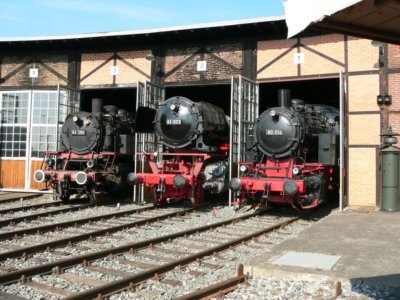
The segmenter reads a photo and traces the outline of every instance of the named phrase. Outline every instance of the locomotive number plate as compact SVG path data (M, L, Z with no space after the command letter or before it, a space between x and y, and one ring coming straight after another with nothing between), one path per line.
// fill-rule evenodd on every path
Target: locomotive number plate
M72 131L72 136L86 136L86 131L84 130L72 130L71 133Z
M180 125L182 124L182 120L180 119L167 119L166 121L166 125Z
M269 136L283 135L285 134L284 130L278 129L266 129L266 135Z

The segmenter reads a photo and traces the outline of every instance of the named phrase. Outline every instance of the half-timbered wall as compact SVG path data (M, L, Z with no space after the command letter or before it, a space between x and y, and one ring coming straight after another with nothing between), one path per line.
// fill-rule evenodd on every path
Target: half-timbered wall
M83 53L81 59L80 86L82 88L90 87L94 86L98 87L105 86L103 87L121 86L125 85L130 86L136 85L137 81L145 81L151 79L151 61L146 60L146 55L150 54L151 50L145 50L141 51L110 52L102 53Z
M59 84L64 85L68 84L68 55L33 55L31 56L8 56L2 57L0 67L0 88L4 89L7 88L13 88L52 87L56 86ZM38 69L38 73L37 77L30 77L30 68Z
M379 49L373 46L370 40L355 38L337 34L285 40L259 41L257 47L257 80L265 82L339 77L339 71L343 71L347 79L347 95L346 103L348 131L346 133L348 150L347 157L349 162L348 187L348 205L375 206L380 192L378 186L380 173L378 171L377 163L381 129L381 118L380 109L376 102L376 97L380 92L379 61Z
M314 78L322 75L334 77L338 77L339 71L345 67L345 48L344 37L341 35L325 35L323 36L298 39L259 41L257 45L257 80L264 81L290 80L298 78L300 80L310 76ZM295 60L296 55L300 55L304 58L302 63L296 63Z
M227 82L234 75L242 74L242 70L244 62L243 53L243 47L242 43L221 43L217 44L209 44L190 47L172 48L167 49L165 54L164 79L164 84L201 83L206 83ZM206 61L206 70L198 70L197 63L201 61Z
M168 86L225 83L229 83L230 76L240 74L263 83L273 82L325 78L338 78L341 69L344 73L347 85L346 112L346 144L348 201L349 205L379 206L381 180L380 182L379 134L386 131L391 127L394 132L400 132L400 46L375 43L368 40L337 34L331 34L304 38L272 40L265 40L241 37L216 41L204 41L174 44L154 44L147 49L101 50L78 50L68 53L64 51L42 52L22 51L0 55L0 90L5 94L14 91L54 90L58 84L76 88L103 88L134 87L138 81L154 81ZM26 177L23 160L0 160L1 177L0 184L23 189L23 178ZM378 94L392 96L392 105L379 107L375 101ZM38 77L29 77L30 68L38 68ZM152 50L157 59L152 62L145 58ZM197 64L201 61L206 61L206 68L200 71ZM36 168L37 162L33 160L31 170ZM32 182L31 187L41 188Z

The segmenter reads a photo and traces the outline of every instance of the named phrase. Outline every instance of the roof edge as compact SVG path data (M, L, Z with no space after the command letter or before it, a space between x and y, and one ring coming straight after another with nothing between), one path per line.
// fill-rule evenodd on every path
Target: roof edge
M195 30L200 29L222 27L248 24L255 23L279 21L286 20L284 15L279 16L262 17L247 19L231 20L227 21L215 22L202 23L190 25L184 25L149 29L129 30L122 31L102 32L93 33L73 34L54 36L38 36L16 37L0 37L0 42L17 42L61 40L78 39L95 38L102 37L121 36L134 35L158 33L169 32L174 31Z

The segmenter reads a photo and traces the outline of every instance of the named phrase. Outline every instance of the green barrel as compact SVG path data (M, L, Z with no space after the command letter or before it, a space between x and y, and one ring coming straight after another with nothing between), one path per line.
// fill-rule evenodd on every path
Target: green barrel
M381 149L382 159L382 171L383 177L382 184L383 188L382 191L382 195L381 210L391 212L400 210L400 184L399 180L400 160L399 158L400 154L400 149L390 146L382 150Z

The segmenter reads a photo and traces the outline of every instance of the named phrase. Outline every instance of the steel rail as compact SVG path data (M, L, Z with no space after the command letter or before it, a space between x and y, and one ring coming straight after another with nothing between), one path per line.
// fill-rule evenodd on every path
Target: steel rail
M0 233L0 241L13 238L16 236L21 236L27 234L31 234L39 232L42 233L44 232L66 227L71 226L79 225L104 219L108 219L125 215L141 212L145 210L150 210L156 208L151 206L147 206L149 207L138 208L124 211L120 211L113 213L85 218L68 221L39 226L35 227ZM80 208L87 208L87 206L80 206Z
M96 237L113 233L125 229L131 228L137 226L143 225L147 223L151 223L166 219L168 218L186 214L193 211L195 209L191 208L184 210L170 213L141 220L115 226L82 234L64 238L65 239L60 239L49 242L36 245L2 253L0 253L0 261L3 261L9 258L27 257L27 255L36 253L59 247L67 246L67 245L82 241Z
M26 221L35 220L39 218L63 213L70 211L75 211L89 207L91 205L80 205L78 206L70 207L58 209L50 211L34 214L17 217L18 218L7 219L0 221L0 227L3 226L16 225L14 224L22 222Z
M3 214L14 212L22 211L30 209L34 209L51 206L58 206L62 204L62 202L60 201L54 201L52 202L48 202L36 204L29 205L25 205L14 207L4 209L0 210L0 215Z
M103 297L107 297L117 292L129 289L130 286L136 284L154 277L156 274L159 275L171 270L178 266L186 265L196 260L230 248L259 236L270 232L285 226L300 219L296 217L283 222L258 231L246 236L242 237L236 239L208 249L200 252L151 269L117 280L99 287L93 288L75 295L64 298L64 300L78 300L99 298Z
M246 282L246 276L243 272L244 268L243 264L240 264L237 271L237 276L220 282L201 289L196 290L190 293L174 298L174 300L191 300L209 298L213 296L216 298L220 298L221 295L232 291L238 287L242 283Z
M128 244L110 249L103 250L92 253L85 254L56 261L24 269L14 271L4 274L0 274L0 284L8 284L17 281L21 278L52 272L54 268L62 269L74 266L86 261L91 261L109 256L110 255L120 254L129 251L137 250L143 248L156 244L179 238L188 235L206 231L215 228L240 221L259 215L261 213L259 212L247 215L203 226L167 235L164 235L156 238Z
M29 199L35 198L39 197L43 195L42 193L37 193L39 194L34 193L23 196L24 193L16 193L20 196L16 196L5 199L1 199L0 201L0 205L6 203L17 201L19 201L21 198L26 200ZM10 194L15 194L14 192L10 192Z

